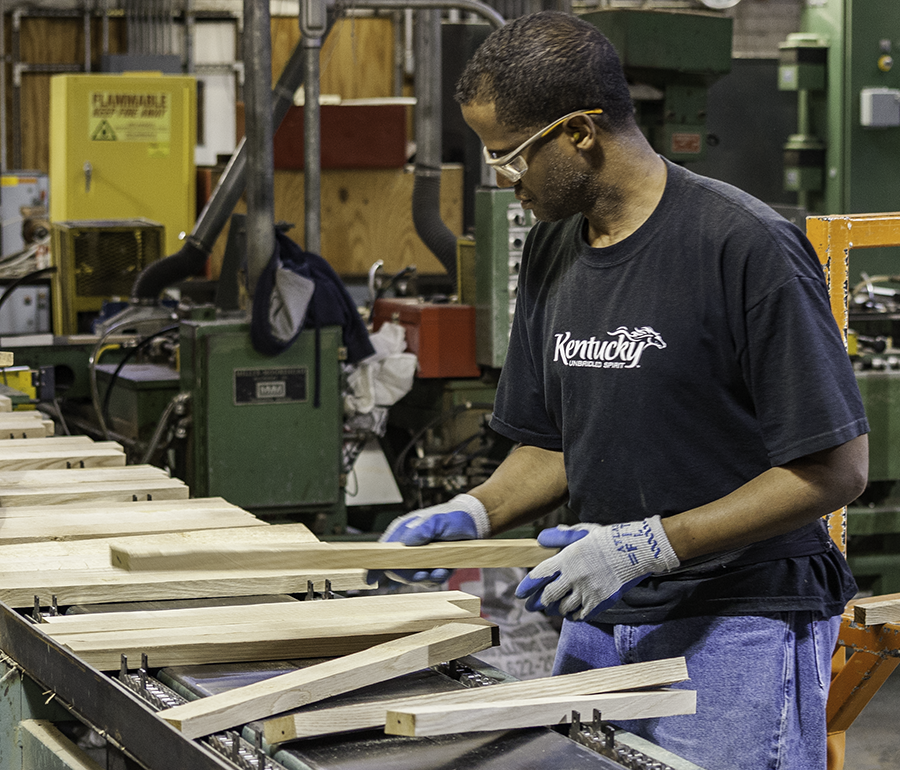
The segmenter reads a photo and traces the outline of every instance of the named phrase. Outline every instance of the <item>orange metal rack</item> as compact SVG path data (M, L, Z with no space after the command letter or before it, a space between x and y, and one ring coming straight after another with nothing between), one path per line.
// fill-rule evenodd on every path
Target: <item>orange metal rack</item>
M846 731L900 662L900 625L888 623L881 625L865 626L855 622L853 608L848 606L842 618L838 647L832 660L832 676L827 713L829 738L828 753L828 770L843 770ZM807 218L807 234L825 270L833 312L846 342L848 329L849 301L849 257L851 249L879 247L900 246L900 213L878 213L874 214L817 216ZM845 509L826 516L832 538L846 555L847 549L847 514Z

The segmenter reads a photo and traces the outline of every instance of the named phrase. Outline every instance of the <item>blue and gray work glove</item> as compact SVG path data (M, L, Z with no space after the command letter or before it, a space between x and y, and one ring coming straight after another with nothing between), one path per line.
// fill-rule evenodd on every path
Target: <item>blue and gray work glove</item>
M559 553L543 561L529 572L516 589L516 597L526 599L526 609L532 611L543 610L550 614L561 615L570 620L589 620L612 605L627 591L650 574L668 572L678 567L680 562L669 542L658 515L644 520L605 526L592 523L586 523L543 530L537 538L542 547L563 548Z
M393 520L380 538L378 542L399 542L411 546L423 545L435 541L454 541L487 538L490 534L490 526L486 510L480 501L468 494L460 494L447 502L409 513ZM367 573L366 582L372 585L381 582L383 578L401 583L427 583L440 584L449 578L451 570L438 568L431 570L371 570Z

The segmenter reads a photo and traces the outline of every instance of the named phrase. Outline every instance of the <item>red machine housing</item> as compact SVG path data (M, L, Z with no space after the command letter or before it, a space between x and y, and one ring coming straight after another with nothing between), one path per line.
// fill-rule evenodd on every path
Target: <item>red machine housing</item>
M421 378L478 377L482 373L476 361L475 346L475 307L470 305L426 302L415 298L381 298L374 303L372 318L374 331L378 330L386 321L393 321L402 325L406 333L407 350L416 354L419 364L417 376Z

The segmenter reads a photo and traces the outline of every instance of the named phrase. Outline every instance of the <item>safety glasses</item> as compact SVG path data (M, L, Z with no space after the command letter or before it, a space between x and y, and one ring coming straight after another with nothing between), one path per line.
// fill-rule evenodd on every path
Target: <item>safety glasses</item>
M512 183L518 182L528 169L528 165L522 153L531 145L546 136L565 121L577 115L597 114L602 113L602 109L583 110L572 112L553 122L528 139L513 151L501 157L495 157L487 148L483 146L483 155L486 164L502 174Z

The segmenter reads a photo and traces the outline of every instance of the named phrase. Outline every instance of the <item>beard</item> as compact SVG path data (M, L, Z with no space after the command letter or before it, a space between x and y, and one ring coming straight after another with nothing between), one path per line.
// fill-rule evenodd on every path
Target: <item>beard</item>
M559 221L579 213L589 213L611 216L621 208L621 198L615 187L602 182L594 171L580 167L564 158L552 144L544 150L551 156L546 159L543 181L534 189L520 183L516 185L515 191L525 207L531 209L535 218L541 221L552 222Z

